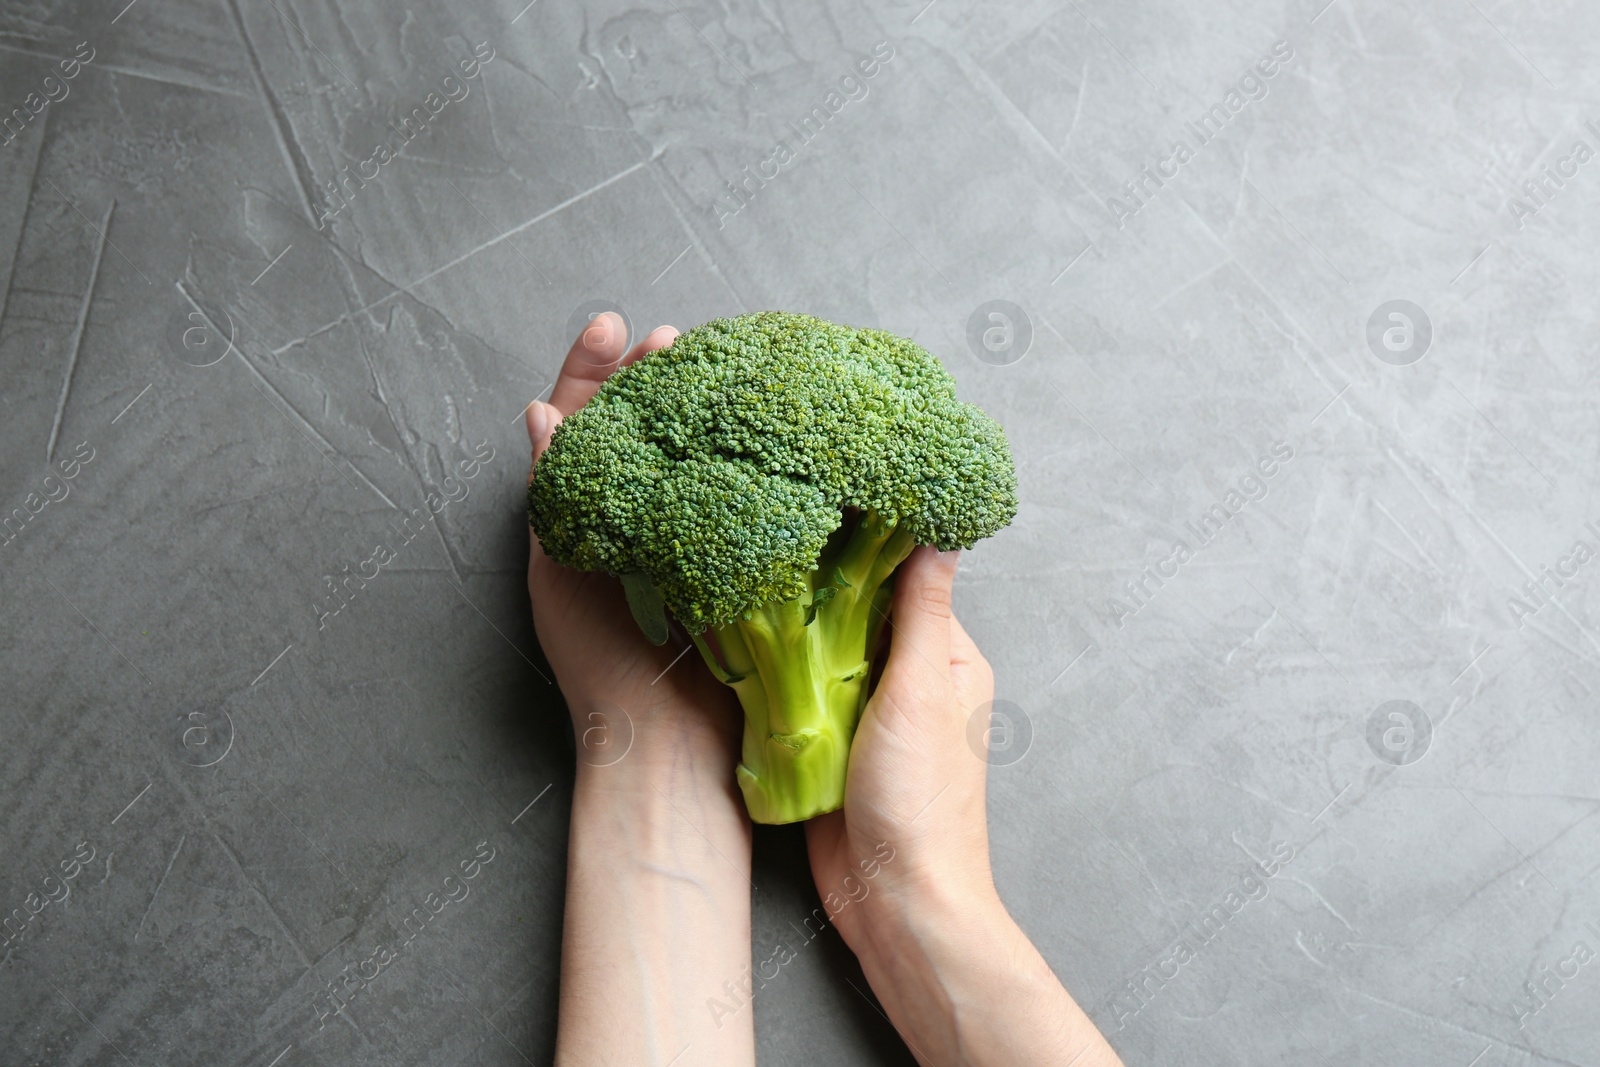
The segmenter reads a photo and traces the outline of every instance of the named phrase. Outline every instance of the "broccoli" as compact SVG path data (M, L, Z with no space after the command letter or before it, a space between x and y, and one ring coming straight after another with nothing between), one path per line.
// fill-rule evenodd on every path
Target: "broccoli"
M654 644L668 639L667 608L689 633L715 676L735 690L747 715L738 778L751 818L762 823L798 822L842 806L850 743L868 695L871 664L889 607L894 570L918 544L964 548L1008 525L1017 509L1015 468L1002 429L979 409L956 399L953 379L935 357L911 341L883 331L845 327L801 314L765 312L702 324L609 378L587 404L560 424L528 487L529 520L545 551L562 565L620 575L634 616Z

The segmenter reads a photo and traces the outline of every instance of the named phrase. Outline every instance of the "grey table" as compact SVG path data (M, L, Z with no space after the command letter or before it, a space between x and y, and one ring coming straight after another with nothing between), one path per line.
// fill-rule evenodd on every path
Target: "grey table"
M997 879L1016 916L1131 1064L1600 1065L1600 794L1597 462L1600 16L1580 1L977 2L347 4L281 0L17 1L0 7L0 475L2 688L0 1058L5 1064L547 1064L552 1053L572 742L526 614L522 406L547 388L575 324L609 302L642 330L775 306L898 331L931 348L1012 437L1024 500L1016 524L965 558L957 605L1000 679L989 805ZM808 946L754 1004L763 1064L909 1063L833 934ZM764 951L815 905L798 830L758 835L755 948ZM330 989L361 988L343 1016L327 1015Z

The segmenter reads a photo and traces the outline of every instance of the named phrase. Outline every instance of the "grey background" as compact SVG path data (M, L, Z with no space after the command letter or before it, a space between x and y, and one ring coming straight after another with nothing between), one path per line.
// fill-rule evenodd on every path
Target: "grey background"
M1529 616L1509 601L1600 527L1596 366L1600 161L1532 200L1520 187L1597 137L1596 12L1575 0L1016 2L579 4L572 0L364 5L286 0L11 1L0 7L0 109L18 107L80 40L96 57L0 154L0 509L32 508L80 441L95 457L0 550L1 911L19 908L81 841L95 857L0 957L0 1060L7 1064L546 1064L552 1053L572 742L526 615L522 406L548 388L581 304L615 300L639 331L775 306L903 332L933 349L1012 436L1024 501L1016 525L965 557L957 606L1032 728L1031 748L990 775L996 877L1015 915L1130 1064L1600 1065L1600 963L1563 962L1600 943L1594 560ZM763 1063L909 1063L832 934L787 966L754 1007ZM320 232L311 224L320 187L359 161L481 41L496 53L470 88ZM313 1004L342 969L359 965L484 840L495 858L346 1012L320 1029ZM314 606L482 441L495 451L455 503L323 629ZM758 960L815 904L797 830L759 834L755 904ZM1279 42L1293 57L1130 218L1110 204ZM739 212L722 197L880 41L895 54ZM1170 981L1139 978L1276 847L1293 856ZM1432 324L1429 348L1403 367L1368 345L1368 318L1389 300L1412 300ZM1033 332L1027 352L969 350L968 316L997 298L1020 306ZM1188 529L1281 442L1294 453L1204 548ZM1389 700L1411 701L1432 727L1392 753L1368 719ZM1194 555L1141 603L1124 588L1183 539ZM1578 970L1535 1003L1522 984Z

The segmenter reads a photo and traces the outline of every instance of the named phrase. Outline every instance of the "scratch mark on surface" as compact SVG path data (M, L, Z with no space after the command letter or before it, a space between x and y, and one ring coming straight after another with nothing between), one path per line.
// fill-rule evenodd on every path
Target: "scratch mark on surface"
M663 198L672 210L682 229L699 253L701 260L722 283L727 291L738 303L741 310L749 308L749 301L733 286L713 257L708 254L677 200L671 193L675 190L682 197L683 192L660 162L663 153L658 153L647 162L657 165L650 167L651 176L661 190Z
M311 39L307 33L273 0L267 0L271 5L284 19L291 27L295 29L312 49L332 66L351 87L359 93L359 88Z
M495 237L475 247L421 276L405 286L399 286L392 292L311 332L304 337L288 342L273 351L277 354L308 341L352 320L354 316L368 312L401 294L411 295L411 289L457 266L480 253L526 230L584 200L595 193L627 177L652 162L653 160L640 161Z
M1091 643L1078 653L1055 677L1049 684L1051 686L1055 685L1093 646Z
M178 843L155 889L138 926L133 941L137 942L161 889L170 873L186 840L186 833L181 835Z
M1235 264L1230 252L1228 257L1217 262L1193 277L1181 283L1150 306L1151 311L1157 310L1163 307L1173 298L1193 287L1210 278L1218 272Z
M1208 221L1191 207L1186 199L1179 197L1176 201L1203 230L1221 247L1227 250L1234 258L1235 266L1251 283L1267 303L1268 307L1293 329L1297 335L1290 335L1295 353L1300 356L1307 369L1332 393L1339 383L1331 379L1324 368L1307 357L1300 342L1303 338L1306 346L1326 363L1332 362L1314 340L1315 335L1305 328L1249 269L1227 242L1222 239Z
M31 194L38 184L40 163L46 127L50 112L48 108L39 118L36 125L31 125L23 136L27 137L31 133L32 162L29 168L30 178L23 195L22 217L18 223L16 240L8 258L0 267L0 326L3 326L12 278L22 245L22 238L31 215L31 210L34 198Z
M76 613L109 645L146 681L147 685L152 684L148 677L113 643L100 630L47 576L46 581L59 596L71 606Z
M124 67L114 62L105 62L97 58L90 70L105 70L111 74L120 74L124 77L139 78L145 82L156 82L184 90L193 90L199 93L215 93L219 96L231 96L236 99L250 99L250 94L227 90L218 85L208 85L204 82L179 82L178 78L164 77L153 70L140 70L136 67ZM52 63L56 56L0 42L0 50ZM46 122L41 114L39 123Z
M253 364L238 345L233 345L232 351L238 355L240 361L266 390L270 392L289 412L280 411L310 443L314 437L313 448L332 465L332 461L328 460L327 452L344 458L333 445L324 438L316 428ZM398 508L353 462L344 461L361 481L390 508ZM209 323L210 318L193 295L185 288L183 281L174 284L196 311L205 316ZM335 465L334 469L349 483L349 478ZM216 324L210 324L220 337L224 333L216 328ZM272 402L271 396L266 398L275 409L279 405ZM265 393L258 385L258 391ZM318 442L323 447L317 448Z
M314 208L316 184L309 164L294 135L292 124L266 79L256 47L243 19L237 0L227 0L247 55L251 71L269 115L269 120L286 164L302 197L307 216L313 228L317 228L318 222Z
M309 969L312 965L307 954L259 886L251 879L231 847L214 831L210 835L224 850L238 873L272 917L304 965Z
M940 268L915 245L909 239L888 217L885 213L852 182L841 173L839 177L856 192L857 196L865 202L900 238L913 251L949 285L953 284Z
M582 201L647 166L651 160L644 160L634 164L495 237L485 242L415 280L413 286L430 279L456 266L483 251L524 231Z
M141 78L147 82L157 82L184 90L194 90L198 93L213 93L239 99L251 99L248 95L201 82L180 82L174 78L166 78L149 70L140 70L136 67L124 67L97 58L90 70L109 70L110 74L121 74L131 78ZM0 42L0 50L52 63L56 56ZM38 120L42 126L46 119L41 114Z
M49 186L89 225L91 229L95 229L97 234L133 268L148 285L154 284L151 280L120 248L115 242L110 240L107 231L103 228L96 228L92 220L82 212L75 202L48 178L41 179Z
M97 60L92 68L174 87L196 91L213 93L239 99L249 99L249 95L217 86L165 77L160 74L121 65L102 63Z
M1319 904L1352 933L1357 933L1356 929L1341 913L1336 910L1320 891L1309 883L1296 877L1285 875L1280 872L1280 877L1289 882L1300 885L1308 891Z
M681 9L674 0L667 0L673 9L684 19L718 56L722 58L746 83L753 90L757 90L757 86L744 71L727 56Z
M91 271L80 307L73 335L70 355L51 429L47 446L47 463L53 461L53 455L79 358L88 317L102 263L107 242L107 234L116 203L114 198L108 206L100 230L100 237Z
M540 276L547 286L552 284L550 278L524 255L516 245L514 241L507 241L508 245L527 266ZM452 187L476 214L493 228L493 223L448 177L444 175L443 180Z
M1441 1016L1435 1016L1403 1004L1389 1000L1343 982L1343 988L1356 995L1377 1004L1448 1028L1466 1034L1492 1041L1497 1044L1524 1052L1563 1067L1585 1067L1580 1064L1558 1057L1547 1051L1537 1051L1529 1046L1517 1044L1451 1021Z
M400 455L416 479L419 492L425 497L428 491L427 483L404 442L406 436L394 411L361 330L356 327L354 334L376 398L383 410L400 443ZM453 549L446 537L439 521L426 524L432 528L444 553L452 575L460 583L461 577ZM409 514L396 506L396 511L403 516Z
M1303 931L1297 931L1295 938L1295 944L1310 961L1325 969L1326 965L1313 954L1303 941Z
M1484 650L1476 655L1451 681L1452 685L1463 676L1489 651L1496 646L1491 642Z
M307 843L311 845L326 862L345 879L355 893L360 897L360 891L349 877L327 854L324 850L291 820L284 811L253 782L250 782L252 787Z
M1064 157L1068 154L1082 114L1084 103L1087 93L1089 74L1089 60L1086 56L1080 75L1080 81L1072 119L1070 126L1060 150L1060 154Z
M45 976L45 981L68 1003L84 1022L91 1026L100 1037L113 1047L125 1062L129 1063L131 1067L132 1062L112 1040L69 999L49 978Z
M508 1045L532 1067L533 1062L501 1029L470 1000L465 992L443 970L439 972L468 1005L492 1028L497 1032Z
M502 638L515 651L550 685L554 684L523 651L502 632L476 604L472 602L460 588L452 583L449 583L458 593Z

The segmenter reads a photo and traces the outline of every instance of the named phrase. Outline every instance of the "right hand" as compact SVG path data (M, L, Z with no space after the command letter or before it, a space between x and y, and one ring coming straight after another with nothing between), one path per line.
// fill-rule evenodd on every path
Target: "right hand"
M902 925L906 914L938 914L951 907L1000 906L991 875L985 811L986 760L968 745L969 718L994 696L992 669L951 612L951 592L960 552L940 553L925 545L917 548L895 573L889 656L881 679L866 706L852 744L843 808L808 821L807 836L814 877L820 896L861 900L843 907L834 920L841 934L858 956L867 950L868 930ZM865 884L866 895L856 899L857 886Z

